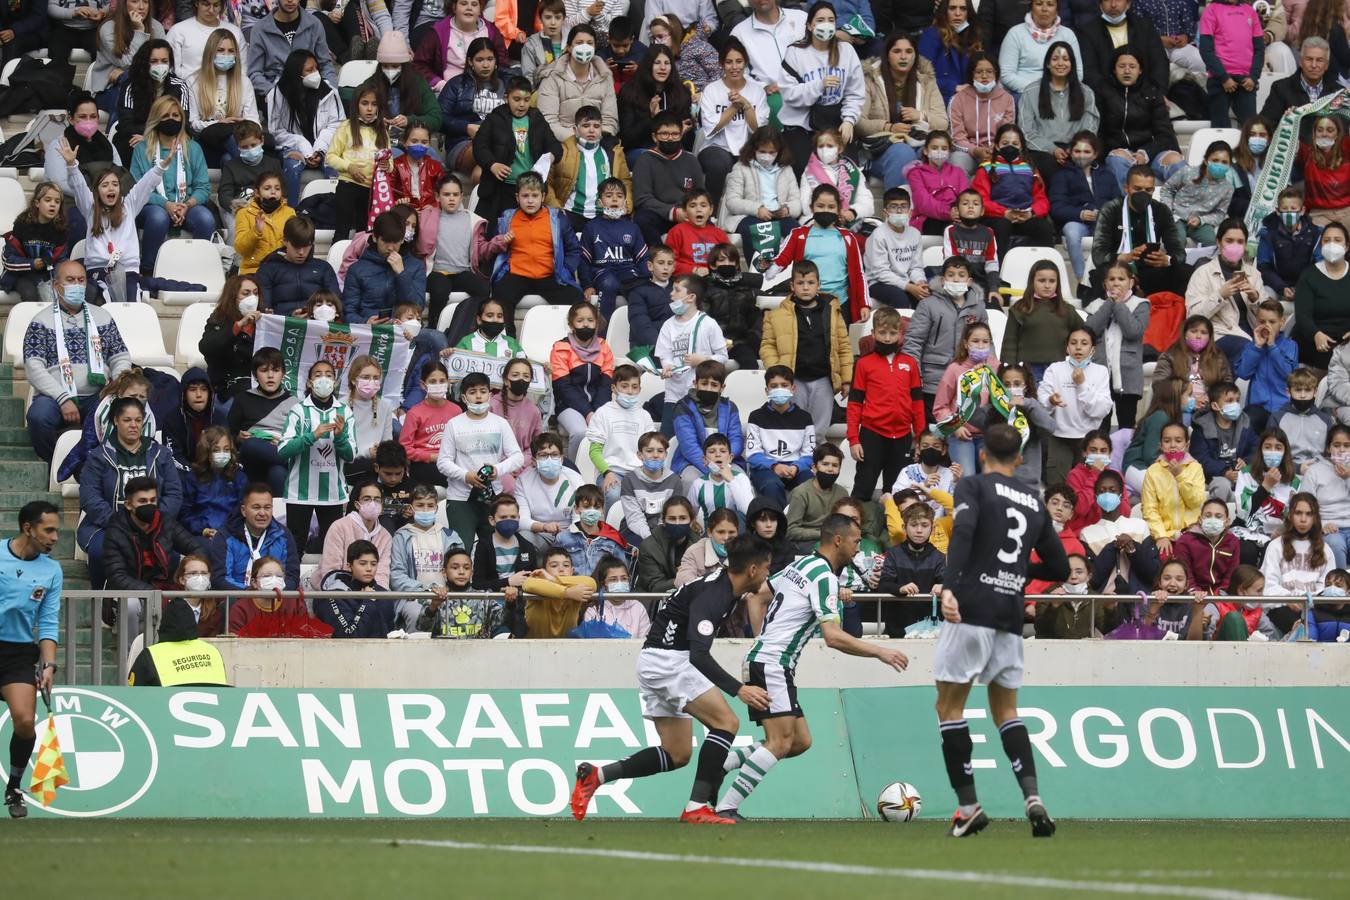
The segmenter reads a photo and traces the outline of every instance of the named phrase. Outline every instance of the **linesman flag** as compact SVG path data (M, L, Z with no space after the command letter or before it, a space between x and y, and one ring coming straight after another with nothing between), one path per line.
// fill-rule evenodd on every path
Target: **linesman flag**
M69 784L69 777L61 750L55 724L54 716L49 712L46 729L38 750L29 791L34 796L38 798L45 807L54 801L58 787Z

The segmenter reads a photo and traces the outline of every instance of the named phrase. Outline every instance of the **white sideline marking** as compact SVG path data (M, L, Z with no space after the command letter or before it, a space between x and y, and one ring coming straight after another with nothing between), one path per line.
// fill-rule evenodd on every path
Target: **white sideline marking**
M1173 885L1073 880L1028 876L989 874L971 871L891 868L806 861L727 857L561 846L497 844L441 840L390 838L377 842L448 849L573 856L700 865L722 865L747 868L766 868L824 874L897 878L1076 891L1092 891L1117 894L1198 898L1202 900L1294 900L1286 895Z

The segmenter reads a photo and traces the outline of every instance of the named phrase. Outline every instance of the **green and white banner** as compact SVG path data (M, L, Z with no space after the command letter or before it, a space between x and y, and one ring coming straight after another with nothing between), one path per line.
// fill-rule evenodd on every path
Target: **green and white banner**
M1259 178L1254 186L1245 219L1250 237L1249 244L1254 246L1262 220L1277 208L1278 195L1289 183L1294 170L1300 143L1300 133L1303 120L1306 116L1332 115L1350 119L1350 92L1342 89L1304 105L1287 110L1282 117L1274 134Z
M47 808L31 803L35 815L222 818L383 817L565 817L577 762L609 762L657 741L634 690L444 691L69 688L55 691L56 726L71 781ZM1058 818L1343 818L1344 786L1350 782L1350 705L1343 688L1064 688L1027 688L1020 711L1035 747L1042 794ZM911 781L925 797L924 816L944 818L952 806L929 687L799 691L815 741L807 755L781 763L743 808L751 818L875 818L875 798L889 781ZM671 774L602 786L592 812L603 817L676 817L683 808L693 777L693 765ZM968 706L980 800L993 816L1021 816L1021 798L978 688ZM8 746L8 714L0 717L0 746ZM745 722L738 740L745 744L755 732Z
M411 344L389 324L375 325L332 323L269 314L260 317L254 347L276 347L282 352L286 387L293 393L302 393L311 366L322 359L335 367L339 399L348 400L347 374L351 361L362 355L371 355L382 370L382 397L396 404L401 400L405 375L411 363Z

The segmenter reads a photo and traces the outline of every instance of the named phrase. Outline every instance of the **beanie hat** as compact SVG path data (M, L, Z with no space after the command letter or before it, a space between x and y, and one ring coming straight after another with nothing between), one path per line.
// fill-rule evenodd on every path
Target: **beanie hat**
M405 37L401 32L391 30L382 35L377 49L377 64L382 65L398 65L412 61L413 55Z

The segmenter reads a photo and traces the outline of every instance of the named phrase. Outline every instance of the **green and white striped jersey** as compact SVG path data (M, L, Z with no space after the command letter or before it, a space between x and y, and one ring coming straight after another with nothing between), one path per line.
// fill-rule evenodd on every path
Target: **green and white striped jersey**
M345 503L348 497L348 488L343 471L343 464L353 460L356 443L354 420L348 405L336 400L327 410L315 406L311 398L306 397L290 409L278 448L279 455L289 461L285 496L286 502L313 505L335 505ZM315 432L320 425L334 422L339 415L345 419L343 431L316 439Z
M749 662L769 663L794 671L804 646L816 632L820 623L841 618L838 578L825 558L815 553L799 559L771 577L769 583L774 595L768 608L760 635L746 657Z

